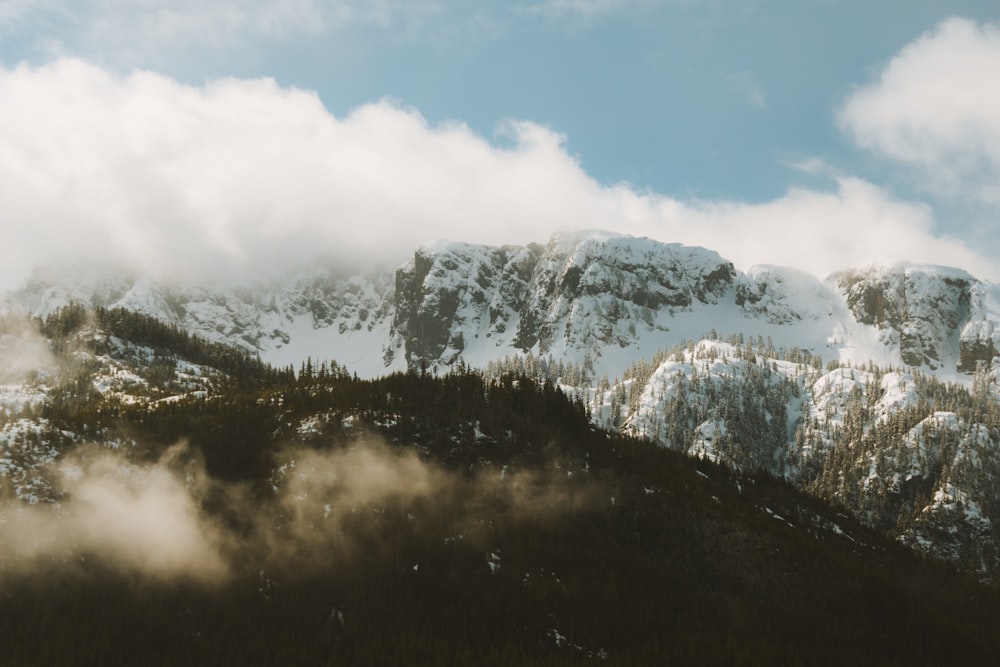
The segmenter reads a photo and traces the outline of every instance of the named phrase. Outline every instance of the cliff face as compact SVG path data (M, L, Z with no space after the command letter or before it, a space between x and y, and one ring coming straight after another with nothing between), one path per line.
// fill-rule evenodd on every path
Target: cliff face
M395 346L405 351L407 365L450 365L460 357L486 361L506 354L531 352L565 358L600 357L604 348L632 346L639 333L666 329L656 321L695 309L700 304L717 304L732 292L736 276L733 265L710 251L629 238L581 235L556 237L546 246L492 248L456 243L415 252L414 259L396 271L395 312L392 325Z
M962 271L931 267L896 266L887 269L877 268L844 272L837 276L837 282L858 322L876 327L888 346L898 346L903 364L916 367L924 366L932 370L955 366L958 362L960 333L970 317L971 289L978 281Z

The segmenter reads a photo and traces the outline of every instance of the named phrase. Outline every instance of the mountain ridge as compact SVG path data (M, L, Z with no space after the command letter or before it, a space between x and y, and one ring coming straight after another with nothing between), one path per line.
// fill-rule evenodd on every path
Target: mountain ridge
M686 339L697 339L712 331L774 338L779 346L803 348L828 360L908 366L944 373L972 373L979 362L989 364L1000 349L1000 289L959 269L916 264L870 265L833 273L821 279L796 269L761 264L742 272L712 250L594 231L553 236L546 245L490 246L443 241L416 249L411 259L392 269L346 276L324 267L305 269L282 280L227 287L173 287L146 276L117 274L98 279L37 274L6 296L5 305L41 317L71 302L106 308L120 307L149 315L209 340L237 345L276 365L299 365L306 359L335 359L366 378L408 368L444 370L461 361L477 368L508 355L531 354L586 366L596 375L617 375L631 362Z
M981 364L968 376L889 363L827 361L806 347L787 347L763 335L707 333L646 354L631 337L626 347L611 345L632 359L611 378L597 374L604 359L586 359L586 343L610 335L633 335L627 325L603 331L593 310L642 307L603 291L610 261L592 262L585 247L575 256L561 256L565 264L589 267L591 273L531 269L546 256L545 248L506 247L485 252L473 245L440 246L395 273L414 311L362 315L352 300L342 310L359 323L356 328L328 326L317 331L341 338L394 335L403 354L432 345L455 354L454 370L460 379L470 369L457 349L474 349L453 337L453 323L473 341L496 347L492 339L513 340L518 332L533 331L566 350L585 350L569 364L552 355L509 354L478 371L487 382L503 383L520 376L570 395L596 427L653 442L660 447L728 466L742 474L768 473L842 507L887 536L987 580L995 577L1000 567L1000 471L1000 364ZM0 476L25 503L39 502L50 495L43 469L79 438L116 450L124 445L120 434L102 431L102 415L130 409L144 421L149 415L169 413L173 404L203 403L209 414L227 402L233 378L248 369L280 385L297 376L293 365L268 366L248 348L208 342L177 324L169 325L145 311L68 306L30 322L6 316L0 341ZM717 256L700 251L690 255L711 279L700 296L677 280L671 283L678 296L673 310L645 324L656 335L672 332L655 328L689 317L696 327L705 326L707 316L731 314L740 281ZM829 295L830 285L810 281L799 291L795 274L772 268L750 273L758 303L781 303L804 294L814 310L794 309L802 318L792 325L763 322L773 328L828 327L839 306L813 299L815 285ZM906 289L888 293L890 301L859 297L866 314L902 322L956 292L954 282L932 289L955 272L919 273L919 283L933 286L916 295L905 271L885 274ZM146 282L134 289L143 300L223 326L211 330L226 340L235 319L214 320L203 313L241 314L216 293L185 305ZM520 322L534 282L546 287L562 279L529 329ZM355 374L349 365L308 359L298 368L303 377ZM386 377L451 377L442 367L414 366L412 356ZM85 409L99 421L68 429L46 416ZM282 307L259 294L234 295L245 308L275 315ZM890 324L857 329L884 346L883 336L902 338ZM310 323L303 334L313 332L314 311L308 301L290 301ZM331 417L321 411L300 425L308 433ZM474 269L481 279L473 288L451 278ZM172 437L191 438L191 422L171 425ZM943 317L920 320L934 333L952 310L942 308ZM440 326L437 338L401 325ZM957 327L931 343L960 341ZM469 424L464 437L478 439L481 425ZM450 313L444 326L433 318L440 312ZM236 457L229 442L215 445ZM34 356L36 364L8 364ZM520 270L524 280L501 278ZM676 258L676 248L666 248L663 255ZM980 307L970 297L967 312ZM826 313L816 303L835 305Z

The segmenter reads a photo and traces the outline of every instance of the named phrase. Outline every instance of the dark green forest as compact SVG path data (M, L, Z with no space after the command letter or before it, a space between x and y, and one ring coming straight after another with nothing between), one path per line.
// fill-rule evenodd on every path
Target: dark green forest
M9 665L554 665L589 663L623 665L845 665L994 664L1000 652L1000 591L924 559L859 524L842 508L830 506L767 474L746 474L593 427L582 402L571 400L550 383L511 373L489 378L463 367L441 377L415 372L362 381L332 361L309 361L298 369L275 369L236 349L212 345L139 314L67 308L38 325L64 360L39 417L66 453L86 441L128 440L130 461L153 461L181 440L212 482L197 509L236 538L226 552L226 575L215 580L152 576L116 567L96 554L59 553L24 568L0 563L0 664ZM318 535L296 543L294 510L275 495L291 448L330 455L363 447L414 460L444 483L419 494L387 493L344 510L336 535L323 535L323 524L308 524ZM155 351L146 367L148 401L111 399L92 388L93 354L134 355L140 347ZM162 402L185 388L174 371L180 360L215 369L201 384L207 391ZM286 536L292 550L260 550L254 534L256 515L272 517L271 536ZM217 489L241 491L236 504Z

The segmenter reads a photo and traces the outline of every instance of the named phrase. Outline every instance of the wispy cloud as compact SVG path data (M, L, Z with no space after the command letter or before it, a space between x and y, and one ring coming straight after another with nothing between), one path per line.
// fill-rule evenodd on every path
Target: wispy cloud
M836 178L842 175L831 165L825 160L817 156L803 156L790 156L782 158L780 162L788 168L803 174L822 176L827 176L832 178Z
M589 18L630 11L643 6L647 6L651 4L650 0L542 0L541 2L531 3L527 7L532 11L558 17L584 17Z
M33 42L34 50L54 56L75 55L123 68L168 65L173 59L208 53L245 54L264 43L291 41L305 36L329 34L345 29L365 26L405 32L414 23L435 15L441 10L439 4L430 0L417 0L403 3L390 0L188 0L93 0L78 2L62 0L14 0L0 4L0 35L17 33Z
M139 67L177 72L177 61L219 58L226 62L253 56L261 47L367 29L402 40L433 44L495 38L527 19L546 18L557 24L577 25L628 14L656 5L650 0L526 0L507 3L467 3L460 0L142 0L6 0L0 3L0 35L16 36L29 45L33 53L24 57L78 56L122 70Z

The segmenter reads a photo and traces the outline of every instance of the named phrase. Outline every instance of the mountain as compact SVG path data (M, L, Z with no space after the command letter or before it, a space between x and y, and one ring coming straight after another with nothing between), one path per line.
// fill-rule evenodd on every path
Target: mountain
M711 332L769 338L779 347L798 347L829 360L915 367L944 372L972 372L980 361L989 364L1000 346L1000 290L959 270L909 265L852 269L820 279L798 271L773 266L755 267L743 273L713 251L597 232L556 235L545 245L495 247L446 242L417 249L412 259L395 269L343 277L330 268L317 268L267 283L232 286L184 288L162 284L143 276L38 274L6 298L8 305L42 317L69 303L125 309L149 315L211 341L238 345L275 365L299 364L306 359L335 359L366 378L404 369L447 369L460 360L476 368L509 355L531 355L583 366L594 377L618 375L629 363L684 340L698 339Z
M999 364L1000 288L958 269L910 264L858 267L820 278L788 268L761 265L742 272L713 251L595 232L556 235L545 245L495 247L445 242L416 249L412 259L394 269L344 276L331 267L314 267L277 281L250 285L181 287L123 273L41 272L7 297L6 313L25 312L45 324L43 337L6 333L7 359L44 357L74 304L103 323L86 345L85 382L107 400L127 403L180 400L212 389L211 357L168 361L182 342L190 350L207 341L238 350L245 368L260 359L281 373L325 367L328 360L364 379L408 370L442 375L449 369L477 368L493 381L513 373L556 384L587 407L595 425L743 471L778 476L817 497L838 504L886 536L986 580L996 577L1000 564L1000 467ZM64 398L55 375L17 374L0 392L5 418L0 436L8 451L0 472L24 500L44 499L54 485L34 472L60 458L59 442L85 435L31 417ZM172 327L173 339L141 342L125 355L107 341L132 341L156 322ZM149 318L149 323L120 335L105 333L123 313ZM100 435L109 446L123 435Z

